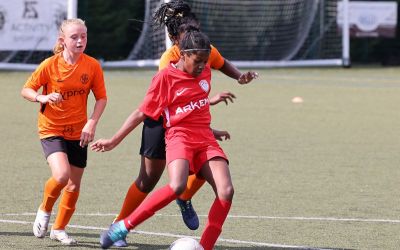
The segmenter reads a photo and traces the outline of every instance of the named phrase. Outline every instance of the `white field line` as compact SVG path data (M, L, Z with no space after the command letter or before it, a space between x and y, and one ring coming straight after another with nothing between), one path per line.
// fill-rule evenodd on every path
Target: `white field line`
M297 75L282 75L273 74L266 76L267 79L271 79L294 80L299 81L303 80L318 81L324 81L322 82L337 80L343 82L362 83L366 82L373 83L378 83L380 84L385 83L394 84L398 85L399 83L398 79L390 77L391 78L375 78L370 76L368 77L353 77L339 76L335 76L332 79L332 75L317 76Z
M231 239L227 239L219 238L217 242L224 242L233 244L237 244L253 246L264 246L269 247L298 249L317 250L323 250L326 248L315 248L304 246L287 245L281 244L276 244L261 242L246 241ZM136 230L132 230L131 233L134 233L143 235L147 235L167 237L175 238L190 237L198 239L200 238L186 235L175 234L169 233L162 233L143 231ZM105 230L108 228L88 226L74 225L68 225L68 227L89 230L93 230L100 231ZM0 219L0 223L17 224L22 224L26 225L33 224L33 222L26 221L10 220L6 220Z
M268 220L285 220L308 221L322 221L345 222L355 222L378 223L390 223L395 224L400 223L400 220L396 219L375 219L353 218L347 218L325 217L306 217L296 216L292 217L280 216L262 216L240 215L228 215L228 218L245 219ZM117 215L113 213L75 213L74 216L102 217L114 217ZM0 216L35 216L37 213L26 212L24 213L10 213L0 214ZM154 214L157 216L168 217L181 217L181 215L158 214ZM200 217L207 217L207 215L197 215Z

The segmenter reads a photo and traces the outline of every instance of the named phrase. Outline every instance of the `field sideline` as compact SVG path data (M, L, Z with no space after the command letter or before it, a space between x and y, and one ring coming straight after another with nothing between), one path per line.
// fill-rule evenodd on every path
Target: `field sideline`
M234 202L216 250L293 249L397 249L400 244L399 165L400 134L398 130L400 126L400 68L308 68L304 69L275 69L259 70L260 78L246 86L241 86L218 72L213 72L212 93L228 89L237 95L235 102L227 106L222 104L212 107L213 128L229 130L233 139L220 143L229 158L235 189ZM32 223L41 198L44 184L50 173L42 154L36 131L37 104L27 103L20 95L20 91L30 72L0 72L0 84L2 104L0 108L1 121L0 170L0 249L66 249L48 238L36 239L32 233ZM121 205L127 189L138 173L141 127L138 127L118 148L106 153L89 153L88 167L84 176L79 203L68 232L78 240L79 245L73 249L95 249L100 247L98 241L100 232L110 224ZM129 249L167 249L172 242L183 235L199 237L205 224L206 215L213 199L212 189L206 184L192 200L200 218L200 230L189 231L183 223L176 205L170 204L128 236ZM155 70L105 71L109 102L98 128L96 138L111 136L142 100ZM291 101L296 96L301 96L305 102L296 104ZM165 173L159 185L164 185L167 181Z

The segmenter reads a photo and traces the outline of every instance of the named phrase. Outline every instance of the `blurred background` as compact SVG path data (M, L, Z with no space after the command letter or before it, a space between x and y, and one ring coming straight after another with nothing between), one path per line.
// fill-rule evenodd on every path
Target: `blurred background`
M87 52L99 58L103 58L107 60L118 60L126 58L139 36L142 29L143 23L136 21L129 21L129 19L134 19L143 20L144 16L145 0L120 0L116 1L108 0L78 0L78 16L85 20L90 28L88 32L90 38ZM400 65L400 52L399 25L397 25L395 37L352 37L350 43L351 48L350 53L352 63L363 64ZM385 2L377 0L373 2ZM399 4L400 0L395 1Z
M389 66L400 64L400 46L398 16L399 0L387 1L290 0L275 1L269 0L187 0L200 20L203 31L208 34L212 42L220 51L223 56L232 61L268 61L280 62L306 60L330 60L348 57L352 64L369 64ZM165 0L74 0L76 7L76 16L86 21L89 38L86 53L102 61L145 60L157 60L165 49L165 31L153 29L151 19L154 12ZM37 32L37 27L32 25L47 12L55 13L58 19L67 17L67 5L72 0L38 0L34 1L22 0L12 1L0 0L0 63L13 63L36 64L51 54L50 48L37 50L36 46L40 41L34 44L33 48L16 50L7 48L6 43L16 46L15 39L11 41L8 32L12 33L18 30L11 28L23 24L27 28L19 32ZM344 45L342 28L343 22L343 2L347 2L350 34L348 44ZM56 38L56 33L47 32L41 39ZM347 50L346 46L349 46L349 56L343 56L343 51ZM256 66L251 64L239 64L238 66ZM11 23L16 19L20 19L19 24ZM157 62L153 62L149 65L156 66ZM280 66L276 63L271 66ZM28 37L23 38L28 42ZM59 6L55 7L56 1Z

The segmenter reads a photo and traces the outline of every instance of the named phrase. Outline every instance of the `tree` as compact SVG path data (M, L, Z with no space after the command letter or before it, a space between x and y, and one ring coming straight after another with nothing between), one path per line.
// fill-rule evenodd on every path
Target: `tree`
M134 45L140 34L142 23L130 21L132 19L143 20L144 12L144 0L120 0L116 1L108 0L98 0L94 1L86 0L80 0L78 3L78 16L84 20L88 28L88 46L86 52L95 58L107 60L121 60L125 59Z

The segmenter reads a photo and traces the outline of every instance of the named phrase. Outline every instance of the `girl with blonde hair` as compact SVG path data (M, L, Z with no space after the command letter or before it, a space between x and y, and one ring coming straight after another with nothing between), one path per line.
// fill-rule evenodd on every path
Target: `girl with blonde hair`
M61 196L57 214L50 233L50 238L66 245L74 245L78 243L66 233L65 229L74 212L79 195L80 186L87 160L87 146L94 138L97 124L106 106L107 98L102 68L97 60L84 53L87 43L87 27L82 19L69 19L63 21L59 29L59 35L54 50L54 55L44 60L31 75L24 85L21 94L28 101L41 103L38 115L38 131L44 154L51 171L51 176L45 184L42 202L39 206L33 228L34 235L39 238L45 237L55 201ZM92 90L96 100L91 116L87 118L87 97Z

